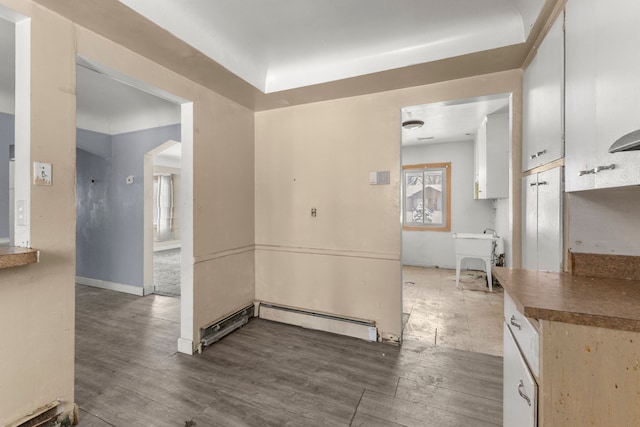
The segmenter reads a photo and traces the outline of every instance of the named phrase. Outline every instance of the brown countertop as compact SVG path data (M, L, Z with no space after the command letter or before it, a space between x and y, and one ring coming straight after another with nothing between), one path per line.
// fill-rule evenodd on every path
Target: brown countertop
M567 273L552 273L521 269L510 269L502 267L493 267L493 274L513 300L524 315L533 319L546 320L620 330L640 332L640 280L613 279L571 275Z
M38 262L38 251L34 249L15 247L0 247L0 268L4 268L20 266Z

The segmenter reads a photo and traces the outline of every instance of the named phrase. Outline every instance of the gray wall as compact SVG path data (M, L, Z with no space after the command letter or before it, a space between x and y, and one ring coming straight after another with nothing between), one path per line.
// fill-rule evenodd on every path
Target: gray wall
M494 228L495 220L492 200L474 200L474 143L470 141L464 141L403 148L402 153L402 165L429 163L451 162L452 166L451 189L451 232L411 231L402 231L402 265L427 266L436 266L446 268L455 268L456 259L452 234L457 232L464 233L482 233L485 228ZM482 261L473 259L464 259L463 268L483 270L485 265Z
M9 114L0 113L0 238L8 238L10 234L9 225L10 204L9 201L9 146L14 143L14 135L15 123L14 116Z
M78 150L77 175L77 261L76 272L77 276L142 287L143 283L143 254L144 246L143 237L144 217L143 184L144 156L147 152L169 140L179 141L181 129L179 124L110 136L111 157L106 159L83 150ZM90 137L98 141L104 140L97 135L78 131L79 147L83 146L84 142L80 142L80 138ZM130 185L125 183L128 176L134 176L134 183ZM92 176L97 179L96 183L91 183Z

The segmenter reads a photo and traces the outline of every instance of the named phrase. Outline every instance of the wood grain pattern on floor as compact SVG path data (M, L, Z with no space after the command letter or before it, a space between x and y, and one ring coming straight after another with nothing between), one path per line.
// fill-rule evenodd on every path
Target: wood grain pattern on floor
M439 347L409 340L399 348L257 319L207 349L200 355L189 356L176 352L179 329L179 299L157 296L140 297L77 285L76 316L76 401L80 408L81 427L132 426L408 426L500 426L502 419L502 357Z

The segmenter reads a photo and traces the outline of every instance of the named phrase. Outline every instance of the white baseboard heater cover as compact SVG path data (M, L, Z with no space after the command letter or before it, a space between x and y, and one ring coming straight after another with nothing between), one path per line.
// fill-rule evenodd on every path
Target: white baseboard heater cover
M254 316L254 305L252 304L244 308L209 326L200 330L200 348L208 346L221 339L232 332L248 323L249 319Z
M295 325L310 329L319 330L362 339L368 341L377 341L377 329L374 322L366 320L362 320L337 316L266 303L260 303L259 308L259 317L268 320Z

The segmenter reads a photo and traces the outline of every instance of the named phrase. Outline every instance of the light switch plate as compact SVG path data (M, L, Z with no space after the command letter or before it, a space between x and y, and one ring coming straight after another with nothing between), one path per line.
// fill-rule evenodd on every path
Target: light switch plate
M33 172L34 185L52 186L52 167L51 163L34 162L34 174Z

